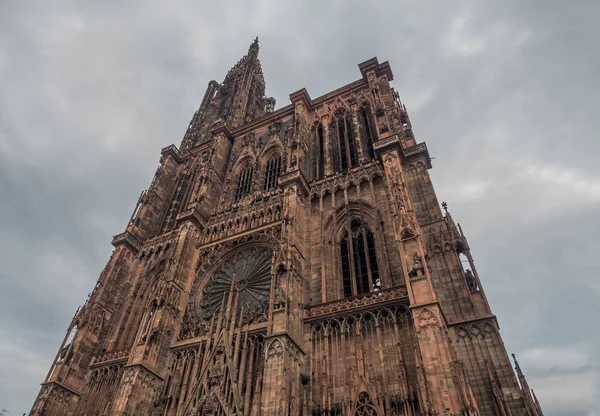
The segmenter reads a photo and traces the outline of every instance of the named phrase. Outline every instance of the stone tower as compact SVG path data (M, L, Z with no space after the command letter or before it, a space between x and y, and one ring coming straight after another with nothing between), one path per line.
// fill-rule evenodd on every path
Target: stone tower
M221 84L212 80L178 150L173 144L163 149L159 167L148 189L141 195L125 231L113 238L114 251L85 304L77 311L31 411L31 415L185 415L246 416L295 415L311 416L372 415L543 415L540 407L517 364L518 380L512 368L463 233L443 204L441 210L428 174L432 164L425 143L417 143L405 106L389 83L393 78L390 66L373 58L359 65L360 79L313 100L304 88L289 95L291 103L275 111L275 99L265 97L265 86L256 39L245 56L231 69Z

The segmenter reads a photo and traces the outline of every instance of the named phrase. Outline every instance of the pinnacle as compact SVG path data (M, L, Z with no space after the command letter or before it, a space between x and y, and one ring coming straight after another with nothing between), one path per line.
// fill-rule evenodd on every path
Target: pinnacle
M253 42L250 46L248 51L248 55L252 55L257 56L259 51L259 42L258 37L257 35L255 39Z
M514 353L511 354L511 355L513 359L515 366L515 368L519 376L523 375L522 374L521 369Z

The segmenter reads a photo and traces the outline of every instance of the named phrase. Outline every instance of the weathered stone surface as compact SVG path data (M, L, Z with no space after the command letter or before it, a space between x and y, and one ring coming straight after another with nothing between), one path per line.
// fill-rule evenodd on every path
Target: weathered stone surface
M220 84L212 80L179 148L173 145L163 148L159 166L148 190L143 192L126 229L113 239L115 250L86 303L77 312L30 414L35 415L442 415L543 415L519 368L518 384L472 259L466 239L447 211L441 210L428 174L431 163L425 143L416 143L406 109L389 83L393 77L390 65L374 58L359 65L361 79L314 100L304 88L290 95L291 104L274 111L274 100L266 97L256 41Z

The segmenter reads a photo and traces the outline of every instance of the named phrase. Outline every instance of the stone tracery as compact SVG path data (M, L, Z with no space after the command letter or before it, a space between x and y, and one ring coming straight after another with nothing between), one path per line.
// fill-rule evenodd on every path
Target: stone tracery
M206 320L219 312L223 299L232 288L239 295L238 307L244 313L244 323L254 320L263 314L269 297L271 280L271 261L272 253L265 248L251 248L237 253L231 258L225 261L221 267L215 271L204 288L200 305L202 312L201 318Z

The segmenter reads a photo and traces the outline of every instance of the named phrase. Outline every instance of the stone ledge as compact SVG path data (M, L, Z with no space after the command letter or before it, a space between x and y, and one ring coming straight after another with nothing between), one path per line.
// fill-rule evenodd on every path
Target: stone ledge
M307 320L311 320L328 316L341 312L359 310L362 308L382 305L396 301L408 299L408 292L406 287L402 286L383 290L379 292L371 292L367 294L355 297L336 300L312 306L305 309L305 316Z
M173 144L166 147L161 150L161 154L164 156L171 155L177 163L181 163L183 160L183 156L181 153L174 144Z
M135 254L137 254L141 248L141 243L134 235L127 231L123 232L114 236L111 243L114 247L118 247L120 245L124 245L128 248Z
M195 207L186 210L177 215L176 222L180 224L188 221L195 225L199 230L203 230L205 228L207 221Z
M428 149L425 142L423 142L401 150L405 159L407 158L421 154L425 155L428 170L432 168L431 162L431 158L429 154Z

